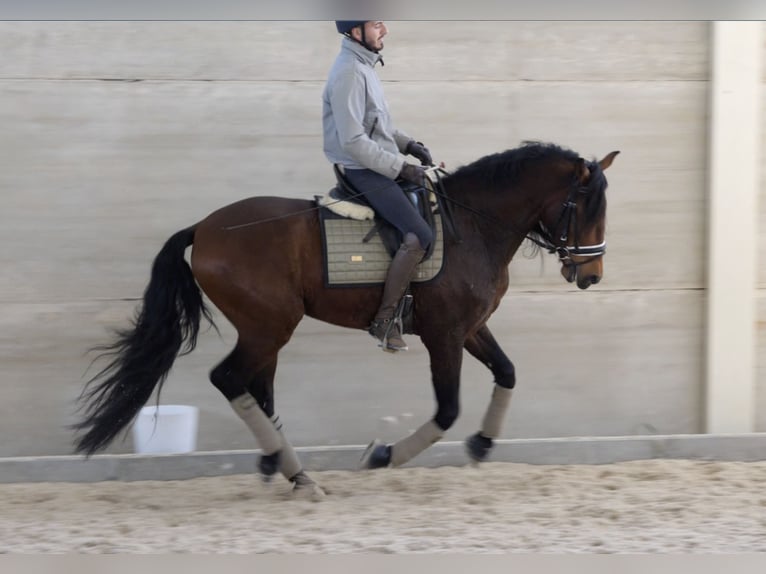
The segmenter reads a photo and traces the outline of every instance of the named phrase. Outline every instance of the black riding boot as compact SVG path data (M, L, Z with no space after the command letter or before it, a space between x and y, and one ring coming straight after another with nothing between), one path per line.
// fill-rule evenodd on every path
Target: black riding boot
M425 253L416 235L412 233L406 233L403 242L396 253L389 268L387 275L380 307L368 331L374 337L380 341L384 350L391 352L409 349L403 339L399 324L394 319L395 312L408 286L416 268Z

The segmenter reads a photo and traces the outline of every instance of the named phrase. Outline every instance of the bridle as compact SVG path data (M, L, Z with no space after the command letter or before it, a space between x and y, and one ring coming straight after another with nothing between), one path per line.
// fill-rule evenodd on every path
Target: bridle
M579 179L575 178L571 186L567 199L562 206L562 210L552 234L546 227L542 221L537 222L543 242L536 243L550 252L557 254L561 263L566 267L577 267L588 263L604 255L606 248L606 241L592 245L579 245L577 239L579 235L578 231L577 208L577 200L578 194L586 194L590 192L589 188L581 185ZM574 245L567 245L569 229L574 226ZM565 245L556 245L553 239L554 236L563 225L563 229L558 239ZM575 262L571 256L588 257L586 260Z
M567 268L576 268L591 262L604 255L606 248L606 241L593 245L579 245L578 241L577 200L578 195L590 194L590 188L582 185L578 177L575 177L570 187L567 199L562 205L562 209L552 234L547 228L542 221L538 221L538 228L537 233L541 239L527 233L525 238L551 253L557 254L560 262ZM508 224L500 221L489 215L455 200L447 195L442 180L442 176L449 173L441 167L435 167L426 171L434 174L434 179L426 178L432 183L431 190L438 196L489 221L505 228L509 228ZM569 230L574 222L574 245L567 245ZM557 245L553 238L564 223L559 240L565 245ZM572 256L589 258L582 261L573 261ZM522 233L510 227L510 231L517 234ZM597 168L591 164L591 173L595 172Z

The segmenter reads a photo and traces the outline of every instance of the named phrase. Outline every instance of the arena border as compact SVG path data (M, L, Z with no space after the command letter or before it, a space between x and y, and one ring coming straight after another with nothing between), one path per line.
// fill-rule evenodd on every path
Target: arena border
M489 462L509 462L531 464L605 464L635 460L660 459L682 459L749 462L766 460L766 432L734 435L711 435L705 434L602 437L580 437L497 440ZM233 451L202 451L185 454L159 455L131 454L95 455L87 459L80 456L49 456L0 458L0 483L37 482L97 482L101 481L182 480L191 478L253 473L258 450L237 450ZM365 445L343 445L337 446L295 447L306 470L355 470ZM461 466L468 464L462 441L438 443L405 465L422 467Z

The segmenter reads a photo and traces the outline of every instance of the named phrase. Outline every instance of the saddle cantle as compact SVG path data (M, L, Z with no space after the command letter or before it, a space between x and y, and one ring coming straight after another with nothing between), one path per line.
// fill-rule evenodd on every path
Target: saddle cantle
M357 220L374 220L375 216L374 210L370 207L362 203L358 203L352 198L345 197L343 193L340 192L338 186L331 189L328 193L322 196L315 196L318 205L328 209L339 216Z
M392 258L402 242L401 234L396 228L377 216L369 205L364 203L362 194L354 188L336 166L337 186L324 196L316 196L316 202L318 206L325 268L325 286L359 286L380 284L384 282ZM433 279L442 267L444 248L441 215L435 211L426 189L410 183L398 182L405 194L432 228L434 239L422 261L416 269L412 282L423 282Z

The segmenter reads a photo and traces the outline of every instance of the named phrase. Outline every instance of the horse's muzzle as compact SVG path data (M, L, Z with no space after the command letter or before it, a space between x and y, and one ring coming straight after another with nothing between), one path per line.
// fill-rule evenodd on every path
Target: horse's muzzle
M582 277L578 277L577 284L578 288L582 290L586 289L590 286L599 283L601 277L597 275L589 275Z
M572 283L576 282L578 288L584 290L591 286L599 283L601 279L601 275L593 273L589 274L578 273L578 266L571 264L564 264L561 268L561 275L565 278L567 282Z
M561 274L567 282L572 283L576 280L577 276L577 267L574 265L564 263L561 267Z

